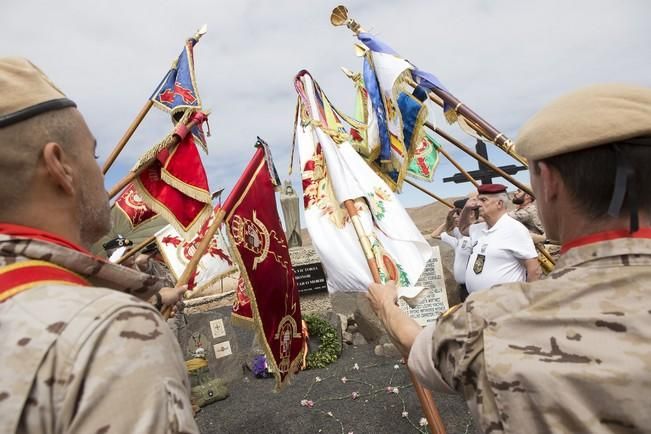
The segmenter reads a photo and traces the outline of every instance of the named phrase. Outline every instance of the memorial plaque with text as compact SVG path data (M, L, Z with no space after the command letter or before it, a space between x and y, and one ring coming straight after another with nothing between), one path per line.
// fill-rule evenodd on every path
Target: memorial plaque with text
M325 273L319 257L311 246L301 246L303 247L291 248L289 250L291 260L295 273L299 294L305 294L323 291L327 291L327 283Z
M299 294L303 294L323 291L327 291L327 284L325 275L321 262L307 264L294 266L295 276L298 288Z
M403 300L399 300L399 306L412 318L418 322L421 326L425 326L435 322L439 315L444 312L449 308L443 273L439 248L434 245L432 258L427 263L424 271L415 286L422 286L431 290L414 308L410 308Z

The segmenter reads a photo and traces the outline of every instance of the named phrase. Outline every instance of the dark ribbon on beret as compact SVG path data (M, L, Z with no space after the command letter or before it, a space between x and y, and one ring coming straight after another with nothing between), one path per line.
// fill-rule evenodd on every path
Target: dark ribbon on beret
M627 192L628 194L628 206L630 213L630 225L629 230L631 234L639 230L638 201L637 194L635 188L635 171L625 153L617 143L613 145L616 156L616 171L614 187L608 211L608 214L613 217L619 217Z
M46 112L71 107L77 107L76 103L66 98L60 98L39 103L12 113L0 116L0 128L6 127L15 123L23 121Z

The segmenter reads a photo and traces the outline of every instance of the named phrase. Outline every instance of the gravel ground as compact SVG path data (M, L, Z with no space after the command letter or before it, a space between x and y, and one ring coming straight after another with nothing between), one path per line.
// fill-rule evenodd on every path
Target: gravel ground
M273 379L256 379L249 373L242 379L228 385L230 394L228 398L205 407L197 414L197 422L202 433L280 433L287 434L310 433L367 433L371 434L394 433L429 433L427 427L422 427L419 422L423 416L416 394L411 384L406 367L397 360L375 356L372 345L344 346L341 358L326 368L303 371L296 376L291 384L279 392L273 392ZM465 434L477 432L465 403L461 397L455 395L435 394L434 399L449 434ZM312 407L300 403L304 400L311 400ZM353 392L360 395L353 400Z
M243 379L228 384L230 397L205 407L197 414L197 422L202 433L342 433L378 433L429 433L428 429L419 424L423 414L405 365L398 359L378 356L374 354L374 345L344 345L341 357L334 363L325 368L298 372L292 383L279 392L274 392L274 381L270 379L257 379L248 371ZM466 405L461 397L455 395L435 394L434 399L449 434L467 434L477 432ZM331 308L328 292L301 295L302 313L323 314ZM207 309L219 301L213 301L192 309ZM313 407L300 405L303 400L312 401ZM353 392L359 393L359 398L353 399ZM237 333L247 333L236 328Z
M305 294L300 296L301 308L301 312L304 314L313 314L324 313L331 309L331 305L329 295L327 291L310 294Z

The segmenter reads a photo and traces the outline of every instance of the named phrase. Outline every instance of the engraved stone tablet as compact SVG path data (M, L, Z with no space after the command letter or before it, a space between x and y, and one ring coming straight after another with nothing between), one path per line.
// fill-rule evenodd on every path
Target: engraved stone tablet
M444 278L442 269L440 252L438 247L434 246L432 258L427 262L426 267L416 285L425 287L431 290L414 308L410 308L403 300L399 300L399 306L412 318L418 322L421 326L425 326L436 321L439 315L444 312L449 308Z

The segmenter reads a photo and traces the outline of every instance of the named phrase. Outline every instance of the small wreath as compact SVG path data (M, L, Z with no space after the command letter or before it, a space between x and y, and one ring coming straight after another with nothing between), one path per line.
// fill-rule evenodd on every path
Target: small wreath
M334 362L339 356L341 352L341 343L338 337L336 330L328 321L317 316L308 314L303 316L303 320L307 323L308 331L309 335L320 339L320 344L317 351L310 351L307 356L307 369L323 368Z

